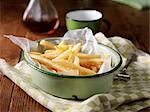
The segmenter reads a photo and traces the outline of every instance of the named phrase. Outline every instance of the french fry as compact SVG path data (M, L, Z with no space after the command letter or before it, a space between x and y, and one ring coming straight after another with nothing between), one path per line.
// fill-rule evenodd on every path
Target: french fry
M78 53L80 51L81 47L81 43L79 43L75 45L74 46L72 49L73 52Z
M66 45L62 45L64 46L55 46L55 49L58 51L62 51L62 52L68 49L68 46Z
M93 62L98 63L103 63L103 60L101 58L97 58L85 59L81 58L83 59L80 59L80 63L82 63Z
M96 72L100 71L98 70L100 69L94 66L91 66L91 70L95 71Z
M56 60L60 60L65 59L68 57L70 53L72 48L69 48L69 49L65 51L61 54L52 60L52 61Z
M68 60L69 62L73 62L74 59L76 54L80 51L81 47L81 43L79 43L75 45L74 46L72 49L70 54L69 55Z
M66 69L65 68L54 63L50 60L41 56L41 55L30 54L31 58L35 59L36 60L47 67L47 68L52 69L52 68L59 71L66 71Z
M79 70L70 70L62 72L57 72L60 74L68 75L73 76L79 76Z
M68 57L68 61L71 62L73 62L74 58L74 54L75 53L71 52Z
M96 58L100 58L100 55L87 54L83 53L77 53L77 56L80 58L85 58L83 59L87 58L85 59Z
M57 56L61 54L61 53L65 51L59 50L47 50L43 53L45 54L56 55L57 55Z
M42 54L42 56L46 58L51 60L57 57L59 54L50 54L46 53L48 54Z
M62 41L58 44L60 45L55 46L55 49L58 50L64 51L68 49L69 48L68 44L67 46L65 40Z
M75 74L77 77L79 74L79 70L71 70L74 72L73 76Z
M62 46L67 44L66 43L65 40L62 40L59 44L58 46Z
M52 69L50 67L50 69L46 66L42 64L41 63L41 67L46 70L48 71Z
M44 54L55 52L57 50L45 50Z
M55 45L52 43L45 40L41 40L40 43L40 45L45 46L50 49L54 49Z
M74 62L72 62L76 65L80 65L80 61L79 57L75 56Z
M43 53L37 52L30 52L30 54L42 55L41 54Z
M80 64L81 66L95 71L96 73L98 71L101 66L103 62L103 60L99 58L94 58L92 59L80 59Z
M41 63L42 68L46 70L51 72L56 73L56 71L50 68L46 68L48 67L46 66L42 64Z
M56 61L52 61L57 64L65 67L66 69L70 68L71 69L78 69L81 76L82 75L92 75L97 73L89 69L82 67L78 65L76 65L65 60L58 60Z
M60 55L62 52L62 51L53 50L50 51L50 50L45 53L41 55L49 59L53 59Z

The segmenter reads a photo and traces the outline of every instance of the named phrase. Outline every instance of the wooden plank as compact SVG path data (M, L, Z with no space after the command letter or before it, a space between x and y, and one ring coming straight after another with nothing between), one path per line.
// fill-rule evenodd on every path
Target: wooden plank
M47 112L48 110L34 100L30 97L17 86L15 84L14 90L12 96L11 102L10 105L9 112Z
M4 74L0 73L0 81L1 83L1 79L2 79ZM1 85L0 84L0 86L1 86Z
M127 20L126 21L122 21L125 23L129 30L132 34L132 38L131 38L138 48L144 50L146 52L150 53L150 36L149 38L150 34L149 35L150 29L149 23L150 15L150 10L140 10L140 11L129 7L128 9L127 6L124 6L118 5L118 10L120 13L124 13L122 14L124 15L120 14L120 18L123 20Z
M3 39L5 38L0 37L0 47L1 45L0 50L0 58L2 58L6 59L7 62L9 62L9 64L13 65L17 62L18 62L19 57L20 53L19 48L11 43L10 42L8 39ZM7 111L9 107L9 104L11 100L12 90L13 92L14 83L13 83L7 78L3 76L1 78L0 86L1 90L0 95L0 102L3 104L0 104L1 106L0 110L1 109L3 111Z
M7 112L9 108L9 105L11 101L11 97L13 89L14 84L7 78L4 76L3 76L0 83L0 111L3 112Z
M11 42L7 40L9 39L5 39L2 37L5 32L4 28L2 23L3 23L2 9L4 8L1 7L2 5L0 2L0 27L1 25L0 32L0 58L2 58L6 59L6 61L13 65L18 61L17 56L18 55L19 57L19 52L15 52L19 49L17 47L10 43ZM12 92L14 87L14 83L12 83L9 79L4 76L1 75L1 72L0 74L0 81L1 79L0 84L0 111L3 112L7 112L9 108L9 105L11 101ZM12 30L14 29L9 29Z
M0 58L2 58L6 60L9 64L14 65L18 62L20 54L20 50L19 47L13 44L11 43L13 42L9 42L11 41L5 38L1 37L0 37L0 47L1 45L0 50Z

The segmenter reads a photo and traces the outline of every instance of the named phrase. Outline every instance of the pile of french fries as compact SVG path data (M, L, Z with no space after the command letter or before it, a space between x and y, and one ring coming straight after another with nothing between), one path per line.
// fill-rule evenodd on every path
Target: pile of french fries
M48 48L48 50L45 50L44 53L36 52L30 52L30 57L34 60L41 64L42 67L51 72L57 73L58 74L79 76L88 75L92 75L96 74L99 70L103 62L103 61L100 57L100 55L96 55L81 53L80 51L82 46L81 43L78 43L74 45L72 44L68 44L64 41L66 40L61 41L58 45L56 45L48 41L44 40L41 40L39 44Z

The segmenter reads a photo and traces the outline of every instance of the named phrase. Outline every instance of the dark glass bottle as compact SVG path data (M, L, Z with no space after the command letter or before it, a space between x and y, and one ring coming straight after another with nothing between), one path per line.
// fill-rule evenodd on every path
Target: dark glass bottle
M31 30L30 31L37 33L44 34L49 34L55 31L59 25L59 21L57 12L52 2L50 1L52 0L30 0L29 4L26 9L23 16L23 21L26 27L27 27Z

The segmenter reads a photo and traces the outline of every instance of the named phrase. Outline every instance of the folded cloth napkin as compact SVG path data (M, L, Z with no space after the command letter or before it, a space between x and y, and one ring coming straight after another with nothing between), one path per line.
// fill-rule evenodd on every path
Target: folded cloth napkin
M150 8L150 0L113 0L113 1L127 5L131 6L132 7L140 10L144 8Z
M130 111L135 112L142 109L150 106L150 55L147 54L137 49L129 40L119 37L115 37L107 38L101 33L100 33L95 36L98 42L107 45L116 49L126 58L130 55L128 54L133 52L137 54L138 56L137 61L133 62L129 67L128 70L128 74L129 72L131 78L128 82L118 81L115 80L113 84L112 88L109 93L105 94L98 94L91 97L86 100L82 101L76 101L63 99L55 97L43 91L32 83L30 81L30 77L26 76L30 76L27 69L31 69L22 61L14 67L11 66L4 61L6 60L0 59L0 71L2 72L16 84L26 92L31 97L42 105L54 112L109 112L107 111L115 112Z

